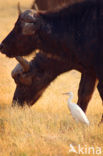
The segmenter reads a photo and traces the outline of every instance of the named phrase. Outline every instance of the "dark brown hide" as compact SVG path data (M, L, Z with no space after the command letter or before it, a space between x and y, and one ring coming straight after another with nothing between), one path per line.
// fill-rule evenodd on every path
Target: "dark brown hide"
M31 105L35 103L42 94L47 87L56 77L62 73L66 72L74 68L74 67L69 64L68 61L60 60L56 58L50 58L43 54L40 53L36 55L36 57L30 63L30 71L25 73L23 70L18 73L13 77L17 85L14 96L13 101L13 105L18 102L18 104L22 106L26 103L30 106ZM88 103L91 98L92 94L94 90L96 79L94 73L86 73L86 71L85 70L85 74L82 75L79 90L78 99L78 103L83 110L85 111ZM28 85L24 83L27 82L28 79L32 80L32 83ZM78 67L80 66L78 64L77 69L81 71L84 69ZM76 64L78 63L75 60ZM24 78L22 81L22 77ZM82 93L82 97L81 95Z

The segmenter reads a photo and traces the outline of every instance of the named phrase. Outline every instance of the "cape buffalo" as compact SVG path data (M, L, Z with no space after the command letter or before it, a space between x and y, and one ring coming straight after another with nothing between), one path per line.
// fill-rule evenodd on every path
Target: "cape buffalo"
M13 101L13 105L15 105L15 102L21 105L22 107L25 103L23 102L26 102L29 106L34 104L35 101L39 98L50 83L52 81L60 74L65 72L68 71L68 62L64 62L64 60L59 60L54 58L56 57L48 57L44 54L40 52L38 53L37 53L35 58L30 62L25 64L24 59L20 58L19 57L19 61L22 60L22 61L25 65L25 68L24 66L21 62L16 66L12 72L12 76L14 79L17 85L17 87L14 96ZM26 68L26 73L25 71ZM27 70L28 68L28 72ZM21 64L23 65L20 65ZM29 93L31 94L28 94Z
M29 70L25 72L20 67L15 69L20 69L20 73L18 74L13 73L14 79L16 80L17 86L14 97L14 101L15 100L19 101L21 106L25 101L29 105L33 104L40 96L51 81L55 79L58 75L66 71L74 69L78 70L82 73L78 93L78 103L83 110L85 111L87 107L88 103L92 96L95 86L96 80L98 80L98 90L103 101L103 38L103 5L102 1L98 0L97 2L92 0L74 4L70 6L67 6L57 10L49 11L42 11L28 10L21 12L12 31L9 34L1 43L0 48L1 52L5 54L9 57L23 56L32 53L32 51L36 49L40 49L43 53L38 54L30 64Z

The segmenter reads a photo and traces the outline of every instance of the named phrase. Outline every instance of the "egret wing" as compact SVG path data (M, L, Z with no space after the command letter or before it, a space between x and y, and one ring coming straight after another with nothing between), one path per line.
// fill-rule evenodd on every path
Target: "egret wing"
M71 113L74 119L75 118L77 120L86 124L89 124L89 119L88 121L87 117L83 111L77 104L73 103L72 108L70 108Z

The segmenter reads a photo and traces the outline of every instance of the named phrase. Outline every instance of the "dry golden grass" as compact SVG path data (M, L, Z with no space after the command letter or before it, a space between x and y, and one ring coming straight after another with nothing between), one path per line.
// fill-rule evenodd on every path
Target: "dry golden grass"
M75 156L77 155L73 153L69 154L69 145L72 144L76 149L79 143L83 147L88 146L86 147L93 146L95 147L98 146L102 148L102 152L101 156L103 155L103 124L99 127L97 126L102 114L103 110L102 106L102 102L96 89L91 101L88 106L87 115L91 123L90 127L86 127L85 125L77 124L72 118L68 110L67 105L67 97L62 95L63 92L72 91L74 92L74 102L78 101L77 100L77 93L78 85L80 78L80 73L73 71L62 75L57 78L48 88L45 92L40 100L34 106L30 108L26 107L22 109L18 108L11 108L11 103L13 95L15 89L15 85L10 75L13 68L17 63L14 59L10 59L6 57L2 54L0 54L0 156L66 156L70 155ZM17 0L6 0L4 1L0 0L0 42L8 33L12 28L15 21L17 17L17 12L16 8ZM22 6L24 9L32 3L32 0L22 0Z

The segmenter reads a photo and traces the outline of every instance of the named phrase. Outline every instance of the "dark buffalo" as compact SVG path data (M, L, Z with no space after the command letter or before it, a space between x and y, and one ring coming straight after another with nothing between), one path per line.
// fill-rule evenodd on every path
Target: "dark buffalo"
M13 101L13 105L15 105L15 102L23 106L25 103L26 102L29 106L34 104L37 100L39 98L50 83L52 81L59 75L64 72L68 71L68 61L66 62L63 61L65 60L61 60L54 58L56 57L49 57L44 54L40 52L38 54L37 52L35 59L33 59L30 63L26 63L25 67L22 63L22 66L19 64L16 66L12 72L12 76L14 79L17 85L17 87L14 96ZM25 72L25 69L28 69L28 65L29 66L29 70ZM26 61L24 60L21 61L25 64ZM22 67L23 65L23 69ZM20 62L20 59L19 60Z
M93 1L88 1L74 4L55 11L44 11L46 12L31 10L27 10L21 13L20 14L13 29L9 34L3 41L0 46L1 52L5 54L9 57L23 56L32 53L33 50L40 49L42 53L37 54L33 61L29 65L28 72L17 67L13 72L13 76L17 84L17 86L14 97L14 100L19 101L22 106L25 101L28 105L32 105L42 94L45 89L49 84L53 80L60 74L66 71L74 69L78 70L82 73L81 80L79 85L78 98L78 103L83 110L85 111L87 107L88 103L92 96L95 86L97 79L99 83L97 87L103 101L103 42L103 3L100 1Z

